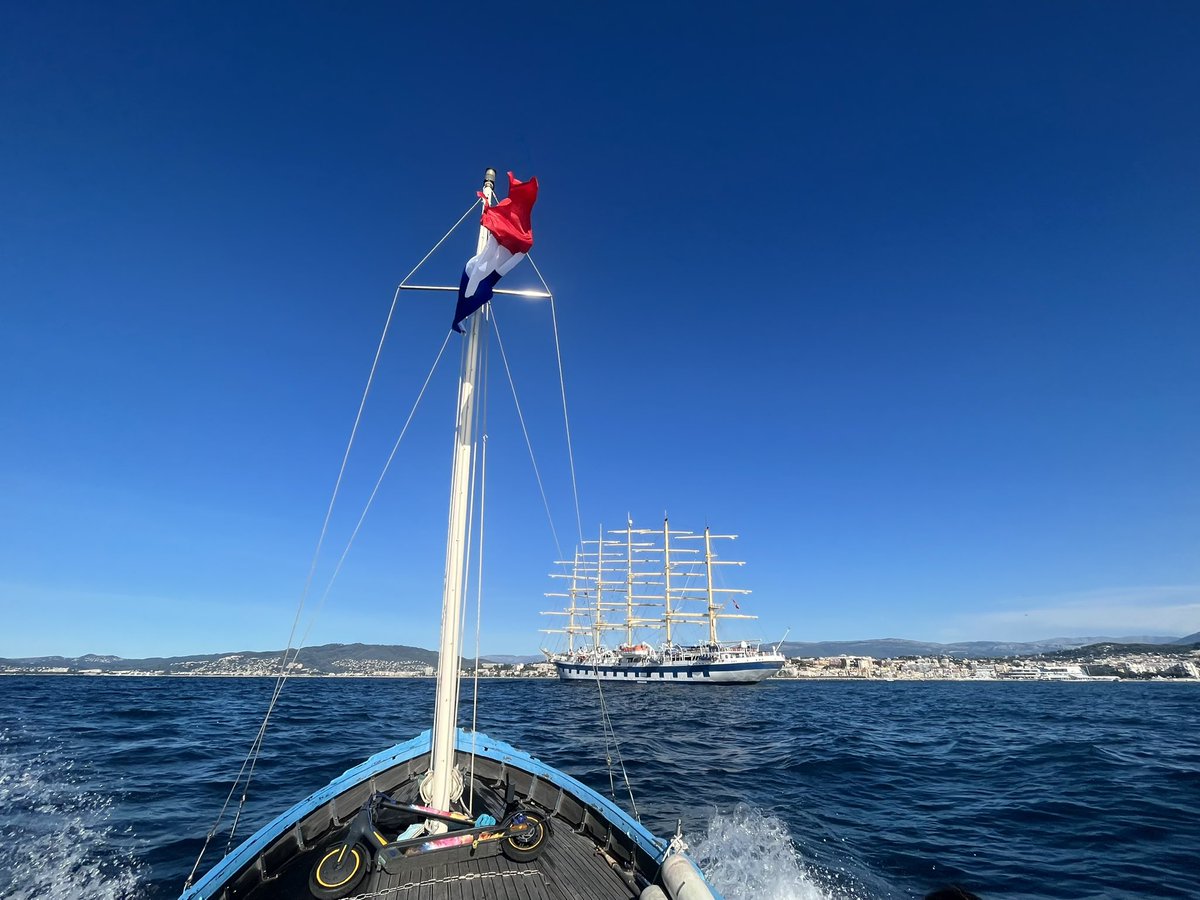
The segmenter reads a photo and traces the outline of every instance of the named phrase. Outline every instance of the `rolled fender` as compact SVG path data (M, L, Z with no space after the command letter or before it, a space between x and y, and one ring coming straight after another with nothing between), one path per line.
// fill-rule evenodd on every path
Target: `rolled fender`
M660 868L659 878L670 900L716 900L706 880L694 862L684 854L677 853L669 856Z

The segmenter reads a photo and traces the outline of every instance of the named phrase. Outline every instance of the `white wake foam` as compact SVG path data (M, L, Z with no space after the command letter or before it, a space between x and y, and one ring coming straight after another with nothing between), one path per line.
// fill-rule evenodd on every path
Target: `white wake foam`
M856 891L820 884L828 879L806 866L782 820L740 804L730 813L714 813L703 837L692 846L691 853L713 885L729 900L848 900L857 896Z
M77 900L84 897L99 900L130 900L138 896L140 866L132 851L115 847L118 831L112 823L113 799L87 791L73 762L54 752L44 751L31 755L10 752L13 743L8 733L0 733L0 896L9 900Z

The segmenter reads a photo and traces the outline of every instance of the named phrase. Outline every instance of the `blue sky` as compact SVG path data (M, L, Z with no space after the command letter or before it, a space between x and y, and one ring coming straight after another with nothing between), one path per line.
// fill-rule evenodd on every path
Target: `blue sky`
M541 180L533 255L556 295L585 529L636 521L738 532L748 610L762 617L741 635L774 638L1034 639L1063 634L1185 634L1200 629L1200 310L1200 120L1200 13L1190 4L743 4L737 7L551 4L523 7L409 4L9 4L0 15L0 608L0 656L99 653L144 656L283 646L394 286L468 207L486 165ZM439 369L359 542L306 640L436 644L456 353ZM495 371L491 388L484 653L534 652L555 549L502 372ZM390 337L321 570L327 576L446 331L451 299L409 296ZM508 301L497 313L563 546L576 538L547 304ZM422 277L454 284L475 239L467 227L430 261Z

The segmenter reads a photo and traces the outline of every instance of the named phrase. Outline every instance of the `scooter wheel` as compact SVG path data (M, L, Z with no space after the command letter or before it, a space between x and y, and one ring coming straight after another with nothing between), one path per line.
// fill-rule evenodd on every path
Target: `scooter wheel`
M549 821L539 813L527 812L516 813L505 822L506 827L516 824L524 824L528 827L501 840L501 851L505 857L517 862L525 862L534 860L541 854L550 835Z
M345 843L339 843L326 851L314 866L309 877L309 890L311 895L319 900L339 900L350 895L362 881L369 870L371 857L367 848L361 842L348 847Z

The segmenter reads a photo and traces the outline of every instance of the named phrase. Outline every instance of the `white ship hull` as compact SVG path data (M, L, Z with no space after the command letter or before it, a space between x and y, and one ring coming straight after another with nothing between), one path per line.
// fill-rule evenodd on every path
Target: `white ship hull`
M759 682L777 673L785 662L782 656L765 655L761 658L686 662L674 662L649 664L631 663L593 663L586 661L554 661L559 678L565 681L606 681L630 683L733 684Z

